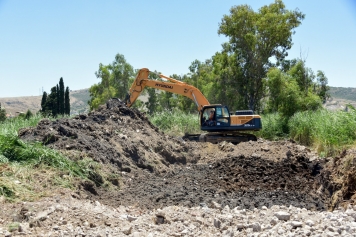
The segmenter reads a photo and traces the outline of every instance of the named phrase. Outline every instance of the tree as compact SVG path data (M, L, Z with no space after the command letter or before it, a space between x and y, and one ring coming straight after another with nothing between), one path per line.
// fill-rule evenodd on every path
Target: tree
M43 94L41 101L41 113L45 114L44 113L49 109L47 107L46 109L47 103L47 98L48 96L46 91L44 91Z
M67 114L69 115L70 111L70 105L69 105L67 110L65 107L67 102L68 103L69 103L69 88L67 87L68 92L64 92L64 82L62 77L61 77L58 84L55 86L51 88L51 90L50 94L47 94L47 92L43 92L43 95L41 101L41 112L44 116L51 115L55 117L58 115L62 115ZM68 95L65 95L65 93L68 93ZM68 96L68 98L64 97Z
M65 88L63 80L63 79L61 76L59 83L59 91L58 95L59 107L59 114L65 114Z
M33 113L28 109L26 113L24 115L24 119L28 120L29 119L33 116Z
M69 91L69 87L67 86L65 91L64 102L64 114L69 115L70 115L70 102Z
M61 109L61 104L65 102L60 100L60 95L59 86L57 83L56 87L57 103L57 107L56 111L57 109L57 114L61 114L60 107Z
M97 108L101 104L105 103L109 98L117 97L124 100L129 88L129 82L133 76L134 73L133 68L130 64L127 63L123 55L117 54L115 57L115 61L108 65L99 64L99 70L94 74L102 80L98 83L91 86L89 90L91 99L88 102L91 110Z
M301 60L297 60L297 62L292 66L288 72L288 74L295 78L301 91L305 94L303 95L307 95L309 90L313 84L314 77L315 79L314 73L311 69L306 67L305 62Z
M263 78L265 78L268 68L283 61L292 45L292 34L294 34L294 28L300 25L305 16L299 10L291 11L286 9L284 4L281 0L277 0L268 6L263 6L256 12L248 5L233 6L230 10L230 15L224 15L219 27L218 33L227 36L229 39L228 47L224 47L223 51L229 52L236 57L235 68L241 71L242 75L233 79L237 81L237 92L244 98L244 102L249 109L256 110L260 110L261 106L261 100L264 94L263 85ZM270 59L274 59L275 63Z
M6 113L5 109L2 109L1 104L0 102L0 122L2 122L6 120Z
M321 100L317 94L313 93L313 91L310 87L306 93L305 88L299 84L298 79L293 72L293 70L290 70L286 73L277 68L271 68L267 74L266 82L268 94L267 109L266 107L267 112L277 112L281 113L283 117L287 118L291 117L295 113L299 111L303 111L310 110L314 111L321 108Z
M47 98L46 107L48 110L45 112L50 112L50 114L54 117L56 117L58 114L58 103L57 90L57 86L55 86L51 88L51 92L48 96Z
M329 92L330 88L328 85L328 80L324 72L319 70L317 72L317 81L315 87L315 91L322 100L323 103L326 103L326 100L331 97Z

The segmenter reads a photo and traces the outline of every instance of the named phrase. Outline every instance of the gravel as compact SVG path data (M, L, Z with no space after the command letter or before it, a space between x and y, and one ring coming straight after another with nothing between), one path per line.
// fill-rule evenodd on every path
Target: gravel
M169 206L161 209L147 210L132 206L120 206L116 208L102 204L98 201L82 200L76 199L69 195L59 198L47 198L39 202L27 202L16 208L10 204L4 204L3 209L9 215L0 220L0 236L7 236L131 236L139 237L158 236L220 236L224 237L237 236L350 236L356 236L356 206L349 205L346 210L340 208L331 212L325 211L312 211L302 208L291 206L287 207L275 205L269 208L265 207L258 209L249 210L238 207L231 209L227 206L221 208L218 204L212 205L203 203L197 207ZM10 216L12 210L14 214Z

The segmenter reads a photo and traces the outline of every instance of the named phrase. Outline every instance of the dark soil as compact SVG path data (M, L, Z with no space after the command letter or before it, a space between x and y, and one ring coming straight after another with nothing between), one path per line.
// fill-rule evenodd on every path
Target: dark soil
M330 171L324 170L324 161L318 159L310 150L291 141L285 141L273 142L261 140L242 143L235 145L224 142L218 144L186 142L181 139L167 136L150 123L145 115L134 109L127 108L119 99L110 99L106 105L97 110L86 115L80 115L72 119L42 120L36 128L29 128L20 130L19 135L22 139L30 141L40 141L48 146L62 151L72 159L80 159L84 157L90 157L96 161L108 166L110 171L122 176L119 190L106 189L94 185L88 181L79 185L76 194L76 198L89 198L111 206L126 205L137 206L150 209L171 205L183 205L187 206L206 205L213 205L213 200L223 206L228 205L232 208L238 206L251 209L257 207L277 205L295 206L315 210L325 210L332 206L330 197L337 192L338 188L331 188Z

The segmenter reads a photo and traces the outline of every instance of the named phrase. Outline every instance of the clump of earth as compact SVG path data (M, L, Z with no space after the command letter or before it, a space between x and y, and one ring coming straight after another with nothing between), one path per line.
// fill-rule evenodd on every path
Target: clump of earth
M106 189L98 185L78 185L78 189L70 192L73 199L94 202L111 207L132 207L144 211L162 209L173 206L179 206L187 208L223 206L232 209L236 208L250 210L271 208L277 205L287 207L292 206L301 210L324 211L341 207L353 202L355 198L356 183L354 161L356 157L352 150L348 150L336 158L321 159L308 148L289 140L281 141L269 141L260 139L235 145L227 142L216 144L187 141L166 135L153 125L144 114L135 109L127 108L123 102L118 99L111 99L104 106L86 115L79 115L73 118L63 118L52 121L44 119L36 127L19 130L20 138L27 141L39 141L47 146L61 151L71 159L79 159L89 157L107 167L109 171L121 176L121 185L115 189Z

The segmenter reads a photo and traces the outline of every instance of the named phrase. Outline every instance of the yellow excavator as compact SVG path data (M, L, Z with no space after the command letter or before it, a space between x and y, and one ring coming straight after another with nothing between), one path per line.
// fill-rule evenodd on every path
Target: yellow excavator
M141 68L138 73L135 80L132 84L126 97L124 102L129 108L134 103L146 86L149 87L170 92L176 94L182 95L187 97L194 101L198 108L201 130L206 132L202 134L186 134L182 139L216 143L223 141L231 142L236 144L243 141L258 140L254 134L242 133L245 131L257 131L262 129L261 116L253 114L253 110L246 110L236 111L235 114L229 112L228 107L220 104L210 104L204 95L196 87L175 79L160 74L156 74L161 78L167 81L161 81L149 78L150 71L146 68Z

